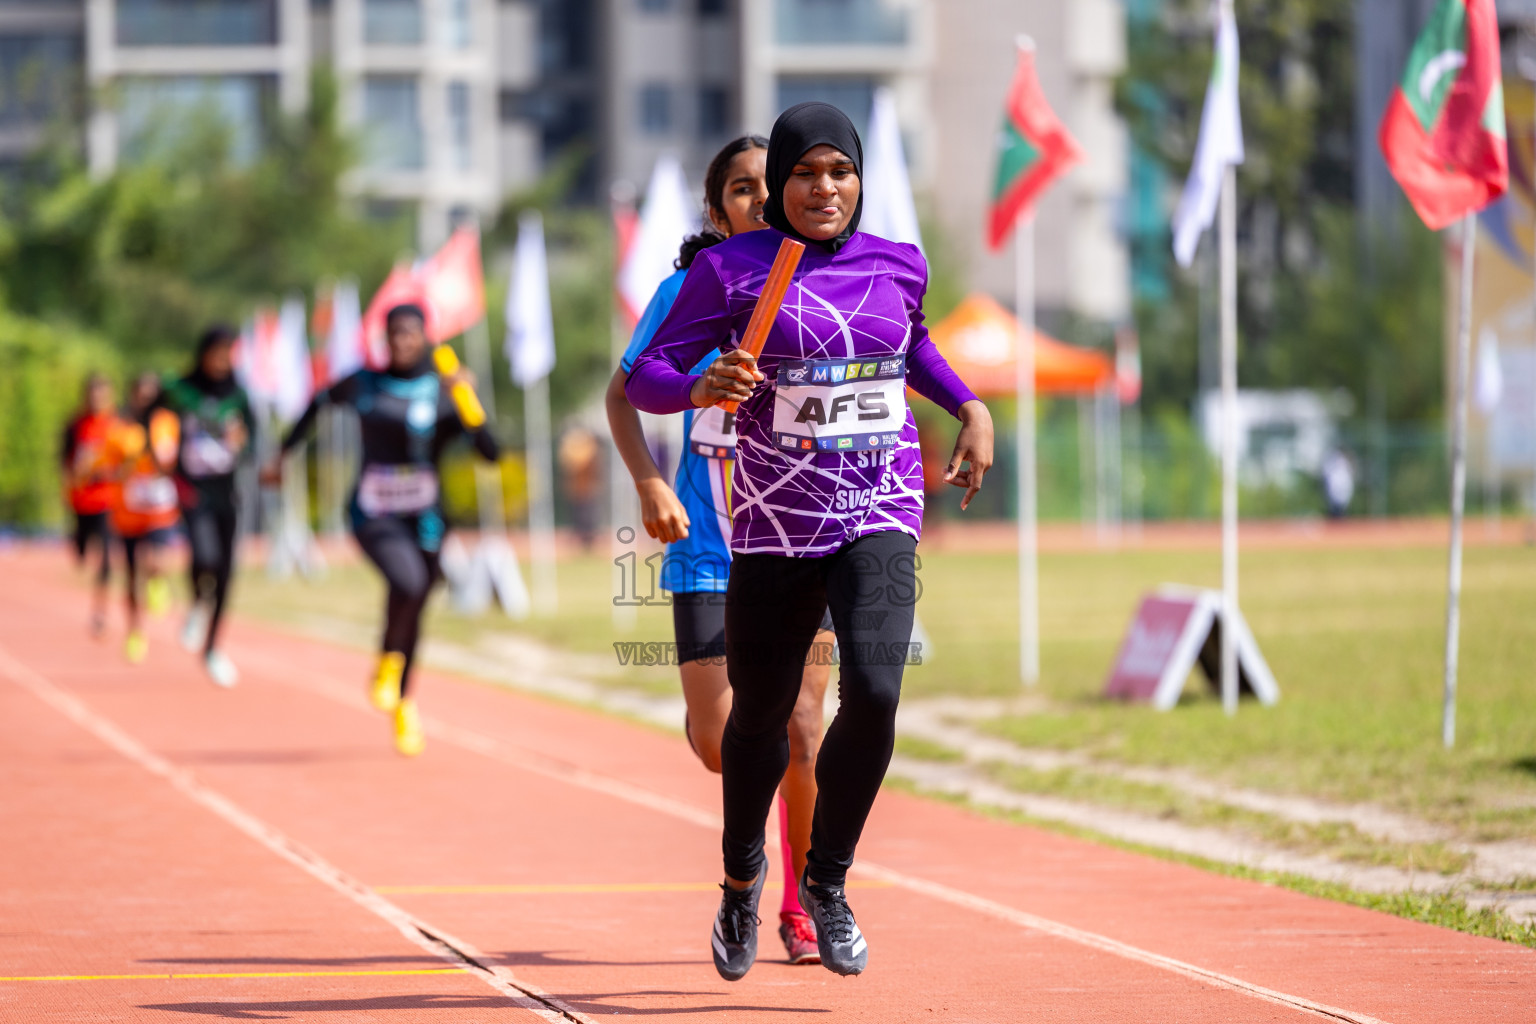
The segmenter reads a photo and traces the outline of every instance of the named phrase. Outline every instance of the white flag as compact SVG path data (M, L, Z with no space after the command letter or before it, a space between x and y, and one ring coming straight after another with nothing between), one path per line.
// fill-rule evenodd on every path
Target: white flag
M1213 222L1218 205L1225 168L1244 163L1244 150L1239 103L1239 54L1238 35L1229 3L1219 3L1215 47L1215 57L1206 95L1194 162L1173 219L1175 255L1181 266L1188 267L1193 261L1200 236Z
M698 206L689 190L681 165L669 154L658 159L650 181L633 241L618 277L618 289L632 316L639 318L659 285L676 271L674 265L683 239L700 229Z
M295 296L284 301L278 320L278 330L273 357L275 372L273 406L278 416L284 421L293 422L301 416L313 395L314 386L312 361L308 341L306 310L303 298Z
M906 162L894 96L889 88L881 87L875 91L865 155L862 185L863 209L860 229L890 241L913 244L922 249L922 240Z
M1479 336L1478 347L1478 361L1473 393L1474 402L1482 415L1489 416L1496 411L1502 400L1503 388L1503 379L1498 337L1489 327L1484 327Z
M343 281L334 286L331 297L332 317L330 331L327 341L327 360L330 382L334 383L362 369L365 364L365 356L360 299L355 281Z
M541 214L531 210L521 215L506 307L506 329L505 348L514 382L525 388L548 375L555 364L555 346L545 244Z

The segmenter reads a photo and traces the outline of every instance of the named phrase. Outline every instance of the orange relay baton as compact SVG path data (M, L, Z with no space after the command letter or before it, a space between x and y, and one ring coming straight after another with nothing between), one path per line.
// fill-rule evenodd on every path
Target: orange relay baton
M779 311L805 248L804 243L786 237L780 246L739 347L755 359L760 356L774 321ZM728 413L734 414L741 403L731 400L719 402L719 406Z

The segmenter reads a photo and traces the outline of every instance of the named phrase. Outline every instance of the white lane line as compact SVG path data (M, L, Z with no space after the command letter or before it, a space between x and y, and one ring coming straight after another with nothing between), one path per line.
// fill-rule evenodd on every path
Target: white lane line
M860 858L854 870L930 898L1004 921L1010 924L1185 977L1201 983L1330 1020L1361 1024L1388 1024L1381 1019L1285 993L1017 909L952 887L919 878ZM429 736L531 773L601 793L718 832L723 823L719 815L630 783L589 771L574 764L516 746L475 731L426 717L423 724ZM373 714L360 689L319 675L302 677L290 672L275 672L272 677L288 685Z
M485 982L519 1008L525 1009L554 1024L597 1024L593 1020L516 977L506 967L494 964L475 947L412 915L315 853L199 781L193 774L154 753L118 727L20 661L0 645L0 672L129 760L171 784L178 791L273 852L395 927L408 941Z

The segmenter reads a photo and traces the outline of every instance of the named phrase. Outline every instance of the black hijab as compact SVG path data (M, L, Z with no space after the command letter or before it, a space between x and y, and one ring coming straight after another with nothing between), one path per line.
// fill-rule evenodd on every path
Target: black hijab
M854 125L842 111L828 103L814 101L798 104L784 111L773 125L766 158L768 198L764 207L764 218L768 224L782 233L835 254L856 232L862 215L863 195L861 186L859 201L842 232L833 239L823 241L806 238L791 225L782 207L783 189L795 166L809 149L823 144L830 145L850 157L862 182L862 145Z
M195 350L193 368L183 379L202 393L221 400L235 393L238 386L233 374L222 379L215 379L205 372L203 364L207 353L216 346L222 344L234 344L239 338L239 331L227 324L216 324L208 329L200 336Z

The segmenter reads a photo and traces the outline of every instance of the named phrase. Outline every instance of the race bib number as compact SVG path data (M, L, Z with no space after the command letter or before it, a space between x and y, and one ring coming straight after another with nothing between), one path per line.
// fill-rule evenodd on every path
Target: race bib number
M841 360L785 361L778 366L773 426L775 444L782 449L802 451L862 451L891 449L897 445L907 417L904 355L857 362Z
M228 475L235 469L236 456L222 441L199 429L190 434L183 450L182 465L187 476L197 478Z
M362 512L369 516L414 514L426 511L437 503L439 493L439 482L435 470L429 467L374 465L364 469L358 488L358 505Z
M707 458L727 460L734 458L737 439L734 414L716 406L694 412L689 438L690 449L696 454Z
M140 514L149 514L169 512L178 508L178 495L174 482L167 476L129 478L124 484L123 503L127 511Z

